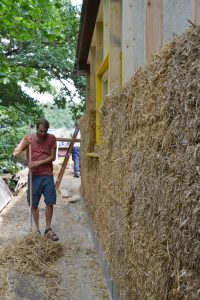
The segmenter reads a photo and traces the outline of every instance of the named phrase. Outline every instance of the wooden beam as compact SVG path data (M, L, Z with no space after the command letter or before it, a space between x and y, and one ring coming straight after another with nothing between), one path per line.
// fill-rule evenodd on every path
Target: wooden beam
M109 55L107 55L102 63L99 68L96 75L96 144L99 145L100 143L100 132L99 115L99 108L101 104L103 99L102 98L102 76L107 69L108 69Z
M65 171L67 164L69 160L70 155L72 152L73 147L76 140L77 140L77 136L79 132L80 129L77 125L76 127L73 134L72 138L70 139L71 141L68 148L67 149L64 159L63 163L59 172L58 176L56 180L55 187L57 191L59 187Z
M104 57L108 54L109 50L109 0L103 0L103 57Z
M96 33L96 44L95 42L96 50L96 69L97 71L99 67L102 62L103 58L103 23L101 22L97 22L96 25L95 29Z
M95 110L96 108L96 49L95 47L91 47L90 50L89 59L90 57L90 108L91 110Z
M195 24L200 24L200 0L193 0L192 3L192 22Z
M122 8L122 54L123 58L122 63L122 74L123 84L127 82L132 78L133 74L137 71L139 67L143 66L144 62L144 1L136 0L127 0L122 2L123 7Z
M145 10L146 14L145 27L145 57L146 61L149 61L151 57L155 52L159 50L162 45L163 39L163 9L162 0L145 0Z
M56 141L69 142L70 142L74 139L71 138L68 138L56 137ZM75 139L75 142L79 142L82 140L79 139Z
M134 12L135 8L132 0L126 0L128 1L123 1L123 8L122 10L123 14L122 19L123 23L122 28L122 52L124 57L123 62L122 68L123 76L124 81L127 82L133 74L135 70L134 69L134 61L135 63L134 54L134 24Z
M79 63L77 66L77 73L80 75L85 75L90 72L90 65L89 64L85 64Z
M90 109L91 105L90 100L91 102L90 95L90 77L89 73L86 77L86 112L89 112L91 108Z
M110 32L109 43L109 66L108 91L114 90L115 89L119 87L121 83L121 78L120 74L121 68L121 19L121 1L119 0L110 0L109 15Z
M99 8L100 0L86 0L88 1L83 1L83 3L81 13L80 27L78 40L77 55L77 62L78 66L81 62L81 66L77 67L80 71L84 70L84 65L82 65L82 63L86 63L88 56L91 43L95 25L96 20Z

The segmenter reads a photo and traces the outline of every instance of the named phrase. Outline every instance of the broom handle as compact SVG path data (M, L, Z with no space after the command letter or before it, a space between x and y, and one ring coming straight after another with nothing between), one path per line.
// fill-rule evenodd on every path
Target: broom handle
M32 232L32 171L29 167L29 191L30 207L30 228ZM29 146L29 164L32 160L32 153L31 138L31 121L29 121L29 135L30 139Z

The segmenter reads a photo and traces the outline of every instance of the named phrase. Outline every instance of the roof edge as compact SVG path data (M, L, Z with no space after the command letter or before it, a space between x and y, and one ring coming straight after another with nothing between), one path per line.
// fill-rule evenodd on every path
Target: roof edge
M83 2L81 10L81 14L79 31L78 36L76 54L76 61L74 67L75 71L79 74L86 74L89 72L89 68L87 62L88 57L91 43L94 30L97 17L100 3L100 0L83 0Z

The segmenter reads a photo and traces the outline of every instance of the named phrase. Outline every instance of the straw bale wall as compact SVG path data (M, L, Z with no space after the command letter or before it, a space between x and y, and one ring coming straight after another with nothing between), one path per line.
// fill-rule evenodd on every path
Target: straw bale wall
M193 26L183 34L164 46L143 69L138 70L129 83L120 90L113 92L104 99L100 112L101 143L98 149L99 159L86 156L87 148L91 141L90 126L91 116L86 115L81 124L82 141L81 152L82 157L81 166L82 177L81 192L87 204L98 237L106 257L121 299L131 300L136 299L200 299L200 171L200 26Z

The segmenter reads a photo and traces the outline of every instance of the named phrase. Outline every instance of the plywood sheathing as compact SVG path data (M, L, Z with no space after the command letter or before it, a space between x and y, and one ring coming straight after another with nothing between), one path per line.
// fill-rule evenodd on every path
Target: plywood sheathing
M200 183L200 81L200 26L189 29L182 35L163 47L144 68L139 70L125 87L116 91L103 100L103 104L100 109L101 144L99 150L99 160L89 159L85 161L82 171L82 190L99 239L107 259L121 299L199 299L200 281L200 246L199 239L200 211L199 207ZM85 128L83 139L87 137L88 133ZM86 144L82 150L86 149Z

